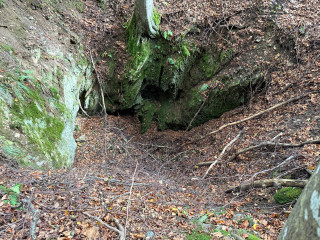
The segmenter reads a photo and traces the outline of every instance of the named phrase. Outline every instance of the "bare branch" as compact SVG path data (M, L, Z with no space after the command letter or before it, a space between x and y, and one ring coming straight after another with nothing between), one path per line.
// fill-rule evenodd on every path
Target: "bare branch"
M184 134L189 130L192 125L193 122L198 115L201 111L204 106L204 105L207 101L208 97L207 96L196 113L193 117L191 121L190 121L188 126L185 131Z
M237 141L243 132L244 131L240 131L236 137L226 145L218 157L217 160L214 161L207 170L203 177L203 179L204 179L212 168L217 162L221 160L224 155L226 150L231 146L232 146L235 141Z
M288 148L292 148L303 147L304 145L311 144L320 144L320 139L315 139L317 140L309 140L298 144L282 143L275 143L271 141L263 142L257 145L246 148L239 151L232 156L228 161L232 161L233 160L239 155L246 152L264 147L277 147Z
M89 213L83 212L81 212L85 215L90 218L95 220L101 224L105 226L111 230L119 234L120 240L125 240L125 235L124 231L125 233L123 226L119 223L118 219L115 218L113 219L116 224L118 228L116 228L106 223L99 218L95 216L90 215Z
M131 199L133 187L134 185L135 177L137 170L138 166L138 162L137 160L134 172L132 176L132 182L130 187L128 203L127 206L126 219L124 231L125 237L126 235L126 230L128 225L129 219L129 211L131 204Z
M262 115L275 109L285 105L294 101L296 101L311 94L310 92L305 94L304 94L290 99L283 102L275 105L269 108L259 112L255 114L245 118L244 119L229 123L226 124L219 127L218 129L211 132L200 138L193 140L192 141L182 145L181 147L182 147L188 144L191 144L204 139L209 136L213 135L219 132L228 127L240 124L247 121Z
M225 191L226 193L237 192L244 190L247 190L251 188L260 188L271 187L281 185L279 186L296 187L300 187L302 188L307 184L308 180L303 180L285 179L268 179L264 180L258 180L253 182L247 183L242 184L236 187L233 187Z

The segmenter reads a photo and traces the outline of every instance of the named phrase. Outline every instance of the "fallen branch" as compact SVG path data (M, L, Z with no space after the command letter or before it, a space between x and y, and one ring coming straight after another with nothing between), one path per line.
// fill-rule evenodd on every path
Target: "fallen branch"
M228 162L233 160L239 155L246 152L264 147L275 147L290 148L303 147L304 145L311 144L320 144L320 139L315 139L317 140L309 140L298 144L282 143L275 143L271 141L263 142L257 145L246 148L239 151L232 156L228 161Z
M30 236L31 236L33 240L36 240L37 239L36 234L37 227L37 223L39 219L39 210L34 208L33 204L30 205L31 212L32 210L33 216L32 221L30 225Z
M259 112L251 116L244 118L244 119L229 123L226 124L219 127L218 129L211 132L200 138L193 140L192 141L182 145L181 147L182 147L188 144L192 144L193 143L204 139L207 137L217 133L230 126L237 125L262 115L275 109L292 102L298 100L311 94L310 92L305 94L304 94L290 99L283 102L275 105L269 108Z
M242 237L234 233L229 234L235 239L238 240L244 240Z
M212 168L217 162L221 160L224 155L226 150L238 139L239 139L239 138L243 132L244 131L240 131L236 137L226 145L218 157L210 166L207 170L203 177L203 179L204 179Z
M34 192L34 190L32 190L30 197L28 200L24 199L22 201L26 207L27 212L24 218L23 227L23 232L24 230L25 223L30 212L31 210L32 216L32 220L30 224L30 235L33 240L37 239L36 234L37 227L37 223L39 219L39 213L40 213L39 209L35 209L33 204L32 203Z
M296 171L305 168L303 167L305 166L301 165L294 168L290 169L289 170L284 172L279 175L278 175L274 178L279 179L280 179Z
M204 105L207 101L208 97L206 97L202 104L196 113L193 117L191 121L190 121L188 126L185 131L183 135L187 132L188 132L188 131L192 125L193 122L198 115L201 111L204 106Z
M260 174L275 170L276 169L287 163L288 163L294 158L300 155L293 155L287 158L282 162L276 166L270 169L268 169L255 173L249 180L249 182L252 182L255 177Z
M98 180L104 181L111 184L122 185L131 186L132 182L127 182L115 179L95 177L96 176L87 176L90 178ZM133 183L133 186L149 186L152 184L142 183Z
M195 165L199 167L203 166L207 166L213 163L213 161L208 161L210 162L201 162L197 164ZM270 142L272 142L279 138L282 134L283 133L280 133L274 137ZM228 162L232 160L234 159L232 158L227 161Z
M110 204L117 199L123 196L130 194L130 192L126 192L126 193L115 196L114 198L109 201L109 205Z
M234 187L231 188L225 191L227 193L243 191L247 190L251 188L261 188L277 186L296 187L300 187L302 188L307 184L308 180L302 180L282 179L268 179L266 180L258 180L253 182L241 184L241 185Z
M114 227L104 222L99 218L95 216L93 216L85 212L83 212L83 214L90 218L95 220L101 224L105 226L109 229L119 234L120 240L125 240L125 230L123 226L119 223L118 219L115 218L113 219L117 226L117 228Z
M135 169L132 176L132 182L130 187L129 196L129 197L126 210L127 210L126 213L126 218L124 230L124 235L126 236L127 229L129 222L129 212L131 205L132 198L131 200L133 189L135 178L136 173L138 168L138 160L136 163Z

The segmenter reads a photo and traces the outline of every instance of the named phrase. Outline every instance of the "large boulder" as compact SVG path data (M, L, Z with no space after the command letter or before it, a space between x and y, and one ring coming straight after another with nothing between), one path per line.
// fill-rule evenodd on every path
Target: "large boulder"
M65 30L64 26L57 23L54 18L50 19L43 17L40 12L34 10L20 1L6 1L5 7L1 10L0 21L5 27L0 28L0 154L9 159L15 160L22 164L37 168L54 167L70 167L74 159L76 144L73 135L75 118L79 108L79 96L81 95L82 101L86 108L96 108L99 96L93 91L94 85L91 76L91 68L85 57L81 46L78 42L76 35L69 31Z

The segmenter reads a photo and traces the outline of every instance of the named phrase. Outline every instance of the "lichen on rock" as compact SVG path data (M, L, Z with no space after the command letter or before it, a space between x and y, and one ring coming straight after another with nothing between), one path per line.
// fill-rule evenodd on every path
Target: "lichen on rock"
M35 168L59 168L72 166L76 149L76 145L73 135L75 118L79 108L79 96L82 96L82 105L96 109L100 97L94 90L94 83L91 77L91 67L83 53L83 47L69 39L76 37L73 33L62 28L55 22L49 22L41 15L33 17L29 15L31 10L21 2L8 2L6 9L3 13L3 19L13 25L12 29L0 28L0 32L5 42L0 41L0 67L1 71L0 82L0 151L5 157L15 160L21 164L31 166ZM40 39L39 41L25 43L25 38ZM21 11L10 11L16 7L15 3L20 6ZM70 37L59 38L56 32ZM47 31L48 27L56 29L56 31ZM26 27L31 31L20 31Z

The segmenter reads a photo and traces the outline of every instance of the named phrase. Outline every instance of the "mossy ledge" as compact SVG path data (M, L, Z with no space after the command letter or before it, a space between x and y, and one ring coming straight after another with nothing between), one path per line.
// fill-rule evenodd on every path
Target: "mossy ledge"
M219 48L215 42L217 38L212 38L212 42L206 46L201 46L187 33L179 37L172 36L172 31L162 31L157 38L150 38L144 35L136 21L134 13L126 31L128 61L125 66L124 74L113 74L108 77L108 88L105 88L105 100L109 112L126 111L134 112L139 118L141 122L141 131L146 132L152 121L156 121L158 129L163 130L170 128L175 130L186 129L192 120L191 127L199 125L213 118L218 117L223 113L247 102L251 95L253 89L264 81L264 77L260 70L252 71L243 68L236 77L227 72L221 75L220 73L228 65L235 55L235 51L232 45L227 44ZM154 10L154 20L159 26L161 23L161 16ZM109 59L113 66L120 66L115 57ZM200 107L202 108L199 114L194 118ZM113 48L106 51L113 52ZM202 86L208 86L205 90Z

